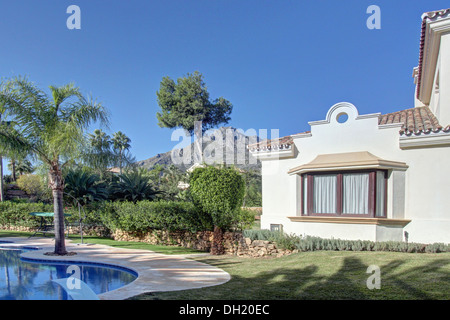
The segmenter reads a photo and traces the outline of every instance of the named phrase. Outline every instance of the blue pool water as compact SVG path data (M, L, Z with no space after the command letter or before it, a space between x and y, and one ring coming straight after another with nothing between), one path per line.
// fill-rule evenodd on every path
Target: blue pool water
M72 263L52 262L35 262L21 259L20 254L29 250L33 250L33 247L23 247L19 249L13 249L4 247L0 247L0 300L72 300L62 287L52 281L53 279L66 278L73 276L73 266L79 270L80 279L86 283L96 294L98 294L117 289L135 280L138 276L131 271L120 268L105 265L82 263L76 262Z

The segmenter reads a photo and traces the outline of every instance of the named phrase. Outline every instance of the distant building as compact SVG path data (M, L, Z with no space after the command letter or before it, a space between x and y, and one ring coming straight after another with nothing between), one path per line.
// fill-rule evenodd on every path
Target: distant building
M106 171L114 173L115 174L120 174L120 168L116 167L112 167L114 168L110 168Z

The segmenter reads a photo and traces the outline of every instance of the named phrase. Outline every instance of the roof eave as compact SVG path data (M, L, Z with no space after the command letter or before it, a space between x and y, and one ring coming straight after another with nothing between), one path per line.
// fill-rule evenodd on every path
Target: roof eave
M450 9L447 9L425 13L422 17L422 21L420 45L419 62L417 73L417 89L416 98L426 105L430 104L430 100L439 51L440 42L440 38L443 33L450 31Z

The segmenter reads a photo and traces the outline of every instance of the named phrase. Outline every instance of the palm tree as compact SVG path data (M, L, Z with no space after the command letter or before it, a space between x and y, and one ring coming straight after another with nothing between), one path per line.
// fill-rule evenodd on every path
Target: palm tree
M120 131L119 131L115 133L114 134L112 140L113 145L113 149L117 152L119 157L118 161L119 163L120 175L122 175L122 169L124 161L124 152L130 148L131 139L125 135L125 134Z
M81 94L80 89L72 84L68 84L60 87L50 86L51 95L47 94L25 78L20 77L5 81L0 84L0 102L16 124L10 127L0 124L0 143L10 150L31 154L45 165L48 171L48 181L49 187L52 191L54 205L55 247L54 253L58 255L67 254L64 236L64 222L63 201L64 183L62 171L67 165L80 156L81 145L84 141L84 133L90 124L98 121L104 124L108 124L108 115L103 106L92 99L87 99Z
M111 147L112 143L109 135L100 129L95 129L93 134L89 134L89 150L85 153L84 158L86 164L95 169L102 179L108 167L114 163L114 156L111 151Z
M20 175L32 173L34 169L33 168L31 163L29 160L25 159L21 156L17 157L14 153L10 153L9 158L9 162L7 166L12 175L12 180L15 181L17 180L17 173Z
M32 163L27 159L18 159L20 160L16 161L16 171L20 176L25 174L29 174L33 173L34 169Z
M160 189L164 191L167 199L172 201L177 200L180 195L182 191L179 187L179 183L185 181L187 178L186 174L182 172L179 168L172 164L165 168L164 169L162 177L162 182L160 185Z
M2 145L0 145L0 200L2 203L5 199L4 198L4 189L3 191L4 186L3 167L3 155L5 151ZM3 115L5 111L4 105L0 100L0 125L4 124L2 121L2 115Z
M4 184L3 173L3 159L1 153L0 155L0 201L3 202L4 200L4 192L3 188Z
M118 176L119 180L112 184L110 189L110 193L113 200L122 201L131 201L135 203L138 201L147 200L155 200L158 195L163 193L162 191L158 190L152 185L149 177L145 169L139 170L135 169L130 171L126 171L122 174Z
M71 169L67 174L64 179L65 183L65 195L68 195L67 201L70 202L76 207L79 203L82 207L91 202L98 201L106 200L108 197L107 185L104 182L100 181L100 177L98 175L90 173L82 169Z

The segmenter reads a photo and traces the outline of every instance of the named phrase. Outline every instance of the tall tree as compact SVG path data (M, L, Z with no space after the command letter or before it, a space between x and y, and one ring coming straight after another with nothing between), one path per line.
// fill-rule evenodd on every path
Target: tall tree
M34 169L30 161L25 158L21 157L19 159L11 158L10 157L10 161L8 164L8 169L12 174L13 181L17 180L16 174L18 173L20 175L27 174L31 174L34 170Z
M93 133L88 135L88 150L84 154L84 160L86 164L94 169L98 175L102 178L109 166L111 166L114 162L114 156L111 150L111 143L110 136L100 129L95 129Z
M3 168L4 170L3 161L3 157L8 154L9 155L15 151L13 150L8 149L5 145L0 143L0 200L1 202L5 201L4 186L4 181ZM13 124L9 121L4 121L3 119L5 115L6 111L6 107L5 109L4 104L0 99L0 126L3 125L7 127L9 127Z
M114 133L112 140L113 148L114 150L117 154L120 173L121 176L124 163L125 158L125 152L130 149L131 145L130 146L131 140L131 139L125 135L125 134L120 131Z
M221 124L226 124L231 120L230 115L233 108L232 104L227 100L222 97L214 100L210 100L209 93L202 74L196 71L192 74L188 73L186 76L178 79L177 83L169 77L164 77L160 84L160 89L157 93L157 100L161 111L157 112L158 126L168 128L182 128L191 136L196 133L198 142L200 143L201 135L206 131L216 127ZM202 162L203 160L203 145L199 146L202 153ZM201 122L201 131L198 126L199 122Z
M31 154L45 165L48 171L48 177L49 187L52 191L54 206L55 240L55 246L54 253L58 255L67 254L64 236L64 225L63 198L64 184L62 172L63 168L74 160L80 158L81 145L84 141L86 129L93 123L98 121L103 124L108 124L108 114L102 105L91 98L83 96L79 88L70 83L60 87L50 86L50 96L25 78L20 77L5 81L0 84L0 102L16 124L16 128L0 125L0 144L5 145L9 149Z
M21 159L17 162L16 166L16 170L19 174L20 175L33 173L34 169L34 168L31 162L27 159Z
M4 192L3 188L4 186L3 167L3 146L0 145L0 200L2 203L5 199L4 198ZM5 110L3 106L0 101L0 127L2 124L2 116Z
M25 160L28 156L28 154L24 153L19 150L9 149L8 149L4 151L4 155L9 159L8 168L11 173L12 177L12 181L16 181L17 179L18 166L23 165ZM17 125L13 122L9 122L9 126L14 126Z

